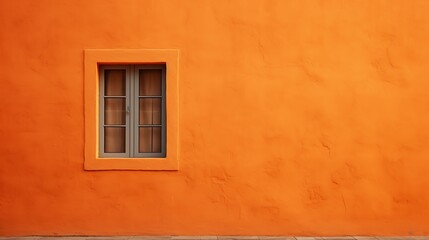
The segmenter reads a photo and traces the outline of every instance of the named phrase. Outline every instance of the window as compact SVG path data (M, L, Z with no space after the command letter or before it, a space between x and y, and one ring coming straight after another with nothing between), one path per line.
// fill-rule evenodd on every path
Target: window
M99 133L100 137L99 153L100 157L117 157L132 158L165 157L166 147L166 117L165 104L166 100L165 89L166 85L165 83L166 69L165 65L157 64L148 64L144 65L102 65L99 67L100 85L100 111Z
M84 119L85 131L84 154L84 170L178 170L179 166L178 142L179 136L179 80L178 75L179 51L174 49L87 49L84 53Z

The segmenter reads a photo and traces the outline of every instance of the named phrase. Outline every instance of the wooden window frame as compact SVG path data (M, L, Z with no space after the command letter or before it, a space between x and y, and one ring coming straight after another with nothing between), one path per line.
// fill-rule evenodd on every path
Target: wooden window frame
M178 170L178 73L178 50L170 49L164 50L148 50L144 49L130 50L117 50L89 49L84 52L85 65L84 78L84 86L85 128L85 153L84 170ZM163 123L165 128L163 148L166 152L161 154L138 154L134 157L114 156L108 156L103 154L100 150L100 135L101 127L100 120L101 106L101 92L100 69L120 66L122 64L121 68L130 66L137 69L165 66L164 75L164 105ZM130 121L136 121L136 114L130 118ZM133 107L139 107L135 103ZM130 95L136 94L135 92Z
M134 65L132 71L132 80L135 84L131 90L134 91L131 95L134 101L132 110L134 114L131 121L132 128L138 128L131 131L134 133L133 138L133 144L132 153L133 157L150 158L150 157L159 158L165 157L166 149L166 130L168 126L166 126L166 116L167 114L165 106L166 104L166 66L161 64L155 64L157 65L149 64L143 65ZM139 88L140 90L139 81L139 74L140 70L144 70L147 69L158 69L162 71L161 90L161 124L159 125L161 128L161 153L142 153L138 151L139 136L137 132L140 126L139 122L139 118L138 114L136 114L139 110L139 99L143 96L139 96ZM144 96L152 98L155 96ZM146 126L150 126L154 124L150 124Z
M109 97L110 98L114 96L105 96L105 70L125 70L126 81L125 86L125 103L126 107L130 106L132 96L130 95L131 91L130 80L131 74L131 70L130 66L126 65L100 65L99 68L99 125L99 150L98 148L100 158L130 158L130 151L129 153L130 146L130 137L131 133L130 124L130 117L128 113L126 115L125 125L120 125L125 127L125 153L106 153L104 150L104 128L107 126L115 127L114 125L105 125L104 121L105 109L104 98ZM116 127L120 126L118 124Z
M99 76L100 80L99 94L100 98L99 105L99 156L102 158L116 157L127 158L161 158L165 157L166 149L166 110L165 106L166 100L166 66L163 64L133 64L129 65L99 65ZM104 98L114 98L117 96L105 96L105 70L125 70L125 83L126 89L125 93L126 105L126 119L125 124L117 125L108 125L104 124L104 117L105 113L104 106ZM161 124L139 124L139 102L140 98L161 98ZM153 153L139 152L139 127L161 127L161 153ZM139 93L140 86L139 75L140 70L153 70L151 69L161 70L161 96L140 96ZM106 153L104 147L104 128L109 126L114 127L125 127L125 153Z

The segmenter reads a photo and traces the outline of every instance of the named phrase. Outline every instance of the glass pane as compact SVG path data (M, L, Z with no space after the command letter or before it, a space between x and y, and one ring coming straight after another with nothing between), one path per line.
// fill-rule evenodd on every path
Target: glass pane
M140 70L139 73L139 78L140 84L139 95L142 96L161 96L162 94L161 85L162 87L162 70L158 69L147 69L145 70Z
M161 98L140 98L139 113L139 124L161 124Z
M161 152L162 144L161 131L161 127L140 127L139 130L139 152L146 153L159 153Z
M104 148L106 153L125 153L125 127L105 127L104 138Z
M152 152L159 153L161 152L162 144L161 131L161 127L153 127L152 130Z
M127 94L125 93L126 87L126 71L124 70L105 70L105 95L108 96L124 96Z
M126 121L126 114L125 110L126 104L126 99L124 98L105 98L105 117L104 121L106 125L116 124L119 125L124 125Z

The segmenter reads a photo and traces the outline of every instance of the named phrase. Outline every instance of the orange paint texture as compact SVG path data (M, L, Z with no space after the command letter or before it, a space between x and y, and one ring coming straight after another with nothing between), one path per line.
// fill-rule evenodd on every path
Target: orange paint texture
M325 1L308 0L214 1L61 0L2 0L0 4L0 137L0 235L38 235L73 234L96 235L158 234L171 235L345 235L429 235L429 96L429 1L375 0ZM180 51L179 72L179 130L178 141L179 171L84 171L84 49L176 49Z

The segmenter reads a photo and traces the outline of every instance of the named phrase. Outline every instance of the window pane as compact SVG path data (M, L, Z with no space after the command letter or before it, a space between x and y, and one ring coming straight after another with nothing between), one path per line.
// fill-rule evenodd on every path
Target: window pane
M124 70L105 70L105 95L108 96L124 96L126 95L125 91L126 87L126 71Z
M161 133L161 127L140 127L139 130L139 152L146 153L160 153L161 151L162 142Z
M105 127L104 142L105 153L125 153L125 127Z
M124 98L105 98L105 105L104 103L105 111L105 117L104 121L106 125L110 125L114 124L119 125L124 125L126 120L126 114L125 110L126 104L126 99Z
M139 124L161 124L161 98L140 98L139 113Z
M140 81L139 87L140 85L139 94L141 96L161 96L162 94L162 71L159 69L147 69L145 70L140 70L139 73L139 83Z

